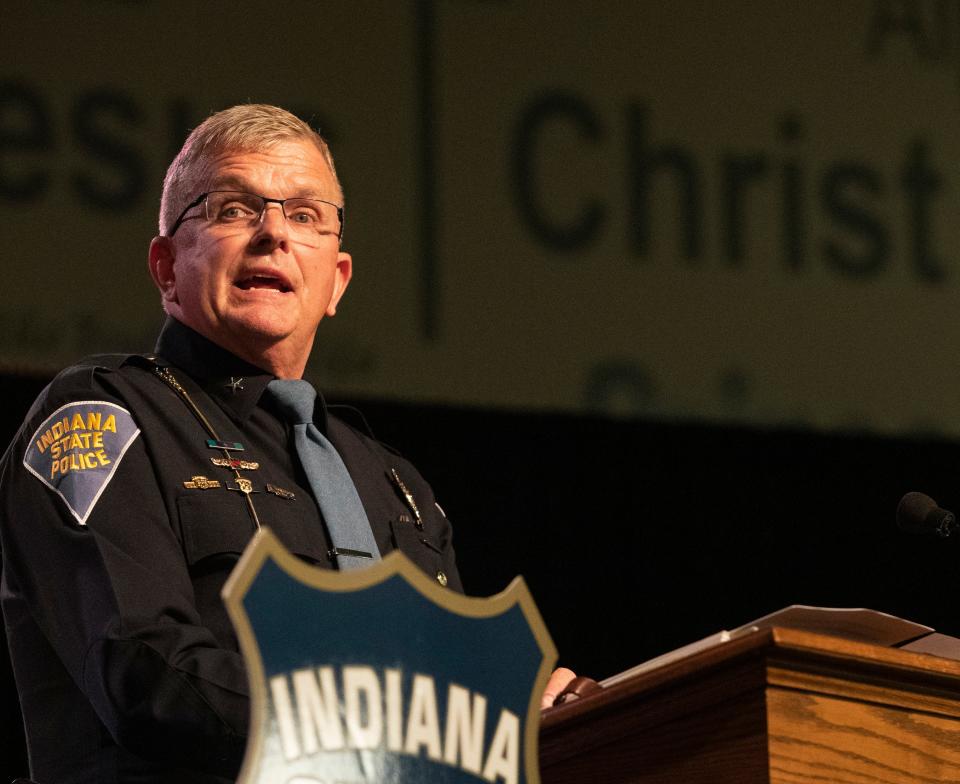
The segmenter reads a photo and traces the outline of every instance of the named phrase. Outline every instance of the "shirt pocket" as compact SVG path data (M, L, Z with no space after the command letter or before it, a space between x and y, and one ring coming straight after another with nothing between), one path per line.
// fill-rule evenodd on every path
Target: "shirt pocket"
M405 511L391 519L390 524L394 546L412 561L433 579L438 579L441 572L443 552L439 543L429 530L423 530L417 527L412 516Z
M257 529L244 500L228 497L225 492L207 494L180 496L177 501L184 550L189 567L194 567L208 559L237 558L244 551ZM269 527L287 549L308 563L324 566L329 564L326 543L318 522L296 503L255 497L253 502L263 527Z

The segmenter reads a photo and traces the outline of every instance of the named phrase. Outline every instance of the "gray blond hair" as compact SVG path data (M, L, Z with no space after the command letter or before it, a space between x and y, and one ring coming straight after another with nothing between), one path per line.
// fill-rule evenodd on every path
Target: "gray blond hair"
M197 190L206 173L206 165L213 157L226 152L260 152L282 142L303 140L313 143L321 153L328 166L336 184L340 203L343 204L343 193L327 142L319 133L293 114L281 108L264 104L242 104L214 113L192 131L169 167L164 178L159 218L159 234L166 234L182 210L198 195Z

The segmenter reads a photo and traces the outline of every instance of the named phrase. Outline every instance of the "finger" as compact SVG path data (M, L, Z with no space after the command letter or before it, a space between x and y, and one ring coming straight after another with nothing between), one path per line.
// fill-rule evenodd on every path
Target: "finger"
M577 675L570 669L561 667L557 669L552 673L543 693L541 700L541 709L552 707L557 697Z

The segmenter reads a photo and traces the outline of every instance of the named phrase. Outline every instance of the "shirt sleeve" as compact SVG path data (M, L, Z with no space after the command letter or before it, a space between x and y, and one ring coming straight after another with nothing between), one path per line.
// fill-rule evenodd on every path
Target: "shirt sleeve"
M0 523L5 571L16 595L4 599L21 603L118 745L141 757L227 775L236 774L244 751L249 711L248 683L240 654L221 645L200 618L181 544L172 525L143 438L134 434L121 455L105 433L98 457L90 435L87 446L93 457L79 457L63 465L61 453L37 455L49 431L47 452L57 440L55 413L66 407L67 416L97 413L96 402L126 410L123 402L92 383L79 387L74 380L45 393L5 456L0 473ZM112 468L109 476L91 480L83 487L54 484L59 471L79 473L107 460ZM136 411L126 413L136 430ZM80 400L87 408L70 408Z

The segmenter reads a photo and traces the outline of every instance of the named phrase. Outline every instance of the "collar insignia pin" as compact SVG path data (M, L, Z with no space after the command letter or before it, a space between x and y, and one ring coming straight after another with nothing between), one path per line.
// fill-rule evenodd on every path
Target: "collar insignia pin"
M242 385L243 377L235 378L231 376L230 381L224 385L225 388L229 388L233 394L237 394L239 390L240 391L244 391L244 386Z

